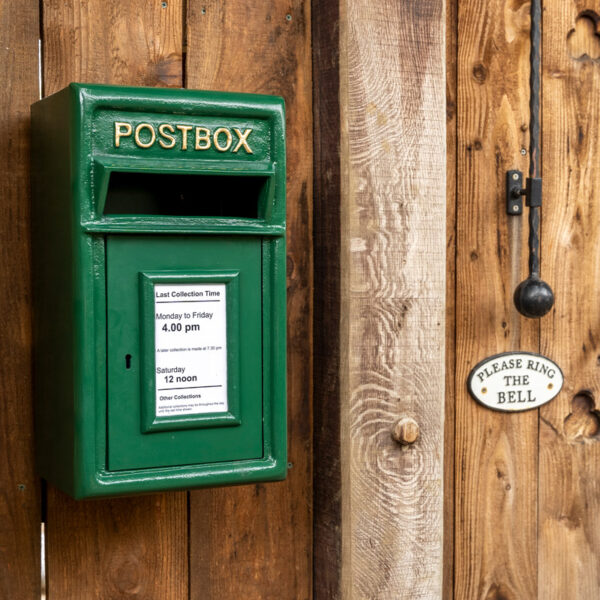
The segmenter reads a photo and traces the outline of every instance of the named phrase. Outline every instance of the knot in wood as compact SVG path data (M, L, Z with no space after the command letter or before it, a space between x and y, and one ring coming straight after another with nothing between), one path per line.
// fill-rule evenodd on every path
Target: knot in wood
M402 445L409 445L414 443L417 439L419 435L419 426L415 420L409 417L403 417L395 424L392 433L392 438L398 443Z

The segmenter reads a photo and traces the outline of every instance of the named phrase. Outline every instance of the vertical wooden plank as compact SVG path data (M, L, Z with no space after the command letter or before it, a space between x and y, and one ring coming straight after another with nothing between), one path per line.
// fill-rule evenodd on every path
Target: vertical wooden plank
M442 593L443 431L444 387L445 231L445 17L443 0L394 1L344 0L341 4L340 92L342 128L341 160L342 212L341 291L342 503L342 583L344 598L440 598ZM422 434L413 446L402 448L389 435L396 421L405 414L416 419Z
M89 83L108 83L124 85L162 86L181 87L183 82L183 0L169 0L164 2L151 0L137 0L125 3L112 0L103 3L99 0L75 1L43 0L43 24L44 94L48 95L61 89L73 81Z
M446 0L446 183L446 340L444 434L444 523L443 600L452 600L454 593L454 512L455 505L454 490L454 454L455 412L456 324L455 320L456 300L456 256L457 168L457 86L458 0Z
M313 1L312 16L314 138L314 263L315 267L314 344L315 367L314 372L314 521L313 568L314 578L313 593L315 600L337 600L341 598L341 517L340 408L340 306L341 300L340 261L341 257L340 192L340 138L341 134L339 84L339 0Z
M527 172L528 116L529 3L509 0L472 0L458 4L457 267L456 330L455 545L455 594L457 598L528 599L537 597L537 413L501 414L482 408L467 394L466 383L468 373L477 362L487 356L510 350L538 350L538 322L519 317L513 305L513 290L526 275L524 218L509 218L506 213L504 195L505 171L514 167Z
M49 485L47 504L47 540L49 599L61 600L91 598L139 598L145 600L173 600L188 598L187 494L183 493L162 494L128 499L76 502ZM183 0L126 2L91 0L86 2L45 0L43 4L44 93L51 94L72 81L138 85L182 85Z
M542 210L542 267L544 278L550 281L556 296L555 310L542 321L542 351L559 364L565 375L564 389L556 399L541 409L540 425L539 528L539 598L580 600L598 597L600 586L600 528L597 523L600 510L600 446L599 442L600 422L600 325L598 303L600 284L598 273L600 261L600 148L597 125L600 120L600 44L598 36L600 5L598 1L569 0L564 2L545 2L543 27L543 162L544 206Z
M241 0L209 0L189 3L187 26L187 87L283 95L286 102L287 125L288 307L288 427L290 468L286 482L257 486L199 491L191 494L190 522L191 542L191 597L197 599L215 598L306 599L311 598L312 494L311 445L312 351L312 127L310 19L310 3L306 0L266 0L258 3Z
M156 495L108 500L75 501L49 485L47 528L47 571L49 600L80 600L84 598L163 600L182 600L188 598L187 507L186 493Z
M0 231L2 242L0 246L1 290L0 297L0 321L2 332L0 350L0 453L3 458L0 462L0 598L19 600L40 597L40 511L38 478L35 474L33 454L31 380L31 319L29 207L29 105L39 98L38 66L39 8L37 2L28 0L15 4L3 3L0 7L0 44L3 85L0 100L0 122L3 142L0 152Z

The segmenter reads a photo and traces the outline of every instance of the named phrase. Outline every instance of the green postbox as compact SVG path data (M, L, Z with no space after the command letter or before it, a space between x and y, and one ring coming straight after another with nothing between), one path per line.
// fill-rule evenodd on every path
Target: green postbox
M278 97L183 90L132 88L74 84L32 106L34 290L34 380L37 463L42 476L76 498L276 480L286 477L285 290L285 138L283 101Z

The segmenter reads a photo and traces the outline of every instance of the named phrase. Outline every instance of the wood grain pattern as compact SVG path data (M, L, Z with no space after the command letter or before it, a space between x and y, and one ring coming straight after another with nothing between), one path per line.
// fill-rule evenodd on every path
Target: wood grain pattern
M16 5L4 3L0 6L1 72L3 85L0 97L0 121L3 143L0 150L0 233L2 240L0 247L1 290L0 295L0 325L2 329L0 348L0 472L0 597L4 600L27 600L40 597L40 508L38 479L34 473L32 417L31 376L31 318L30 311L31 285L29 215L29 105L39 98L38 71L38 53L39 11L37 2L27 0Z
M342 574L343 598L440 598L442 585L442 520L445 270L445 143L444 2L433 0L403 2L347 0L341 3L340 34L340 94L342 117L341 163L342 167L341 341L342 439ZM422 433L416 444L403 449L391 439L391 428L401 416L414 417Z
M596 59L600 56L597 24L600 17L600 1L569 0L557 3L546 3L543 24L543 152L544 206L542 210L542 270L556 294L555 310L542 321L542 352L558 362L565 375L565 384L561 395L540 410L539 530L539 598L545 600L597 598L600 590L600 482L600 412L600 321L598 308L600 255L600 146L598 142L597 125L600 120L600 66ZM588 17L578 19L585 10Z
M313 597L317 600L339 600L341 596L341 482L340 445L340 315L341 292L340 271L341 234L340 213L340 151L339 44L339 0L313 3L312 26L313 63L314 157L314 264L315 268L314 345L314 486Z
M174 600L188 597L187 495L181 492L127 499L75 502L49 485L47 504L47 540L49 599L62 600L89 598L138 598L146 600ZM166 3L143 0L127 2L93 0L86 2L44 0L43 8L44 93L51 94L73 81L138 85L182 85L183 4L181 0L170 0Z
M105 500L75 501L56 489L49 487L47 532L48 600L94 598L115 600L122 599L182 600L188 598L188 539L186 493L158 494L140 497Z
M446 0L446 164L446 330L446 361L444 425L444 504L443 599L452 600L454 593L454 454L455 411L456 325L455 319L456 303L456 233L457 199L457 90L458 0Z
M83 2L75 1L43 0L43 34L44 94L48 95L61 89L73 81L89 83L109 83L127 85L160 86L181 87L183 82L182 68L183 46L183 0L170 0L164 3L151 0L136 0L128 2L90 0Z
M517 168L527 172L527 156L520 153L528 147L529 4L510 0L472 0L458 5L458 101L457 186L456 409L455 450L455 597L460 598L484 598L488 600L521 600L537 598L537 412L503 415L482 408L467 394L466 381L471 368L484 357L508 350L538 350L538 323L519 316L512 303L513 290L526 275L524 244L525 218L507 218L504 198L505 170Z
M268 485L199 491L191 493L191 597L195 599L218 598L240 598L305 600L312 595L312 471L311 456L312 418L311 414L312 390L312 96L310 30L310 2L303 0L268 0L250 3L243 0L208 0L204 2L190 2L187 20L187 87L276 94L285 97L287 118L288 316L288 438L290 468L286 482Z

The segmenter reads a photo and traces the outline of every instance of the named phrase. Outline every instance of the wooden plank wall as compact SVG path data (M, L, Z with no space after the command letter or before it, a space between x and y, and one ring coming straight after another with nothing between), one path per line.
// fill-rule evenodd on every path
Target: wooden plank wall
M600 119L600 39L598 31L600 4L597 0L565 0L561 2L546 2L543 23L543 176L546 201L542 219L543 273L551 281L556 297L556 310L541 323L541 351L558 362L565 374L565 385L562 394L540 410L538 561L539 599L556 600L566 598L581 600L600 596L600 379L600 149L598 130Z
M446 166L446 232L447 236L446 251L446 359L444 433L444 498L443 595L444 600L452 600L454 592L454 493L455 418L456 330L456 269L457 172L456 168L457 152L457 46L458 39L457 16L458 9L457 1L446 1Z
M76 502L49 484L47 502L47 566L49 599L114 598L186 598L188 593L188 505L186 492L153 495L137 498ZM72 81L140 85L182 85L183 4L181 0L170 0L166 8L150 0L128 2L91 0L85 3L48 0L43 3L42 24L44 96L56 92Z
M17 7L6 3L0 4L0 68L2 87L0 94L0 135L3 142L0 148L0 282L0 405L0 554L0 599L40 598L40 490L33 466L32 406L31 399L31 311L29 205L29 105L39 98L38 61L39 8L37 1L24 0Z
M0 598L14 600L40 597L39 532L41 505L45 506L49 598L261 599L440 598L444 294L444 212L448 223L446 462L444 598L589 600L600 590L599 464L600 324L598 317L600 238L600 148L595 128L600 116L600 2L545 2L543 46L543 167L542 270L556 293L556 309L539 323L520 318L512 306L512 292L526 272L526 219L507 218L503 206L505 170L528 168L528 3L523 0L447 0L445 16L441 0L411 2L332 0L315 4L314 29L316 188L316 314L316 470L315 578L312 582L311 393L312 365L312 216L311 13L307 0L225 0L43 1L0 6L4 83L0 112L5 142L2 152L2 230L0 315L3 323L0 429L4 461L0 461ZM279 484L76 503L50 486L44 498L33 469L31 428L28 110L38 96L38 38L42 38L42 94L48 95L72 81L196 87L282 94L287 102L288 130L290 478ZM514 349L540 351L558 362L566 376L564 391L538 412L504 416L482 409L466 394L465 381L471 367L486 355ZM414 446L402 450L389 438L392 425L406 413L420 422L421 436ZM444 202L444 82L447 96L448 202ZM447 26L447 75L444 79L444 20Z
M470 369L484 357L510 350L539 351L539 323L519 317L513 306L512 292L525 275L526 218L507 219L504 201L505 171L514 167L527 172L527 158L520 150L528 148L528 110L529 4L499 0L473 0L458 3L458 68L457 205L456 310L455 471L455 596L459 598L537 598L537 450L538 421L536 411L509 416L482 408L468 394L465 383Z
M242 0L209 0L201 3L191 3L187 24L187 87L217 89L282 95L286 101L287 126L288 286L288 480L281 483L231 489L207 490L191 494L190 528L193 599L218 598L309 599L312 586L312 411L312 104L310 3L304 0L264 0L257 2Z
M341 596L341 520L342 516L340 440L341 436L341 402L340 373L342 349L340 343L340 314L342 291L340 278L341 250L341 179L340 140L341 136L339 51L340 33L340 0L320 0L314 4L312 33L313 53L314 111L314 265L315 269L314 346L314 526L313 570L314 574L314 599L319 600L339 600Z
M339 3L339 87L331 84L320 91L339 96L341 127L340 162L341 210L331 209L319 234L340 237L338 252L335 239L324 242L340 260L339 295L329 296L340 305L339 321L326 333L337 337L339 348L339 381L341 465L341 578L338 589L332 589L331 579L322 575L330 595L321 598L435 598L441 595L443 410L444 406L445 209L445 138L444 3L437 0L406 2L346 0ZM413 447L402 449L389 435L396 421L405 415L417 419L422 435ZM322 173L321 189L336 178L336 169ZM327 51L327 41L316 36L317 52ZM316 77L318 81L336 61L336 55ZM315 107L326 112L331 104L321 99ZM336 118L336 108L316 119ZM329 506L335 520L338 509L332 501ZM334 553L332 570L339 567ZM334 25L331 37L338 35Z
M600 221L598 194L600 175L596 126L599 116L600 5L596 2L543 2L543 153L544 206L542 210L542 277L551 283L556 296L555 309L538 323L518 316L512 304L512 292L526 274L526 218L507 217L504 206L505 171L512 168L528 171L528 145L529 3L510 0L455 0L449 10L457 10L457 49L448 64L457 63L456 222L456 325L454 570L446 573L445 597L499 599L560 599L581 600L598 597L600 586L600 546L598 472L600 419L597 410L599 387L600 322L597 316ZM498 414L479 407L467 394L465 381L472 366L486 356L508 350L540 351L559 363L565 373L565 387L558 397L539 411L509 415Z
M30 367L30 310L28 142L29 105L38 98L38 41L41 37L43 94L48 95L75 81L134 85L188 87L280 94L286 99L288 138L288 319L289 479L283 483L189 493L184 492L76 503L50 485L43 503L46 507L48 598L53 599L132 598L169 600L195 598L269 598L297 600L311 597L312 535L311 389L312 369L312 104L310 40L310 3L303 0L262 2L258 7L242 0L196 2L180 0L86 1L47 0L3 5L1 26L5 88L0 104L4 130L2 216L2 308L3 336L1 436L5 459L1 461L0 560L0 598L14 600L40 598L40 491L32 462Z

